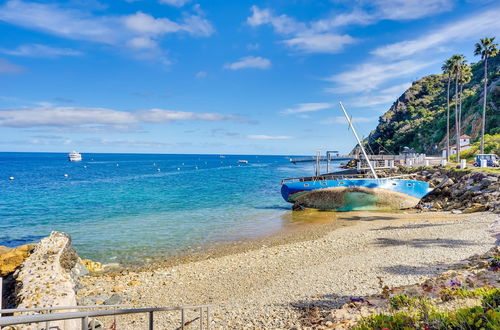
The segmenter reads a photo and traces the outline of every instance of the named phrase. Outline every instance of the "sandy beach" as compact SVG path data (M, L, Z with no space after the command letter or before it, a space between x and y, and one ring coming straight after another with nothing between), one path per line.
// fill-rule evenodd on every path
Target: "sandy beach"
M499 221L498 216L492 213L458 214L444 213L360 213L350 212L337 215L334 219L275 237L238 244L228 244L193 256L191 261L187 256L182 262L158 264L142 270L124 270L117 273L86 277L81 280L82 287L78 292L81 302L96 302L114 295L117 301L133 306L169 306L193 304L214 304L211 327L223 329L247 328L264 329L276 329L299 328L301 316L305 307L318 306L325 309L338 307L351 297L379 293L379 277L389 286L410 284L444 271L453 264L479 253L484 253L496 244L494 224ZM146 315L118 317L117 324L120 329L137 329L145 325ZM179 325L179 313L159 313L155 317L162 329L174 328ZM198 314L193 312L188 318L195 318Z

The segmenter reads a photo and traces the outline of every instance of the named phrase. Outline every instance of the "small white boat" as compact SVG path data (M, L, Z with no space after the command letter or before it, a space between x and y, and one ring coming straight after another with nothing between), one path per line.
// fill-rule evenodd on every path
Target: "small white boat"
M248 164L248 160L238 160L238 163Z
M73 151L68 154L69 161L75 162L82 161L82 158L81 154L75 151Z

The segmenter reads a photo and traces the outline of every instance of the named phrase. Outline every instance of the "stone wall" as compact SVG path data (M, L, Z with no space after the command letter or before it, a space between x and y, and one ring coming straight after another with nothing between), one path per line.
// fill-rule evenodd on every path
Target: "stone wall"
M77 283L77 278L88 273L85 267L81 262L75 251L71 246L71 239L69 235L61 232L52 232L50 236L41 240L30 255L14 273L14 278L16 282L15 290L14 294L17 302L17 308L39 308L61 306L77 306L75 290ZM51 322L51 328L57 326L61 329L80 329L80 320L66 320L68 321ZM34 324L17 327L17 329L44 329L44 324Z

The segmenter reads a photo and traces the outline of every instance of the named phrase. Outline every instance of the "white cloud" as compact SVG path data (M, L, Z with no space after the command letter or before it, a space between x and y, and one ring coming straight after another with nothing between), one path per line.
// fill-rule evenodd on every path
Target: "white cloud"
M431 33L426 33L421 37L411 40L403 41L379 47L371 53L382 57L395 58L401 58L413 55L431 49L435 49L441 46L445 46L449 44L457 41L480 37L493 31L500 31L499 8L496 8L455 21L444 26Z
M155 35L167 33L177 32L181 29L180 25L172 21L167 18L155 18L148 14L139 11L134 14L127 16L124 19L125 26L130 30L142 34L151 35Z
M127 46L131 48L140 49L153 49L157 47L157 43L155 41L148 37L136 37L127 41Z
M388 105L394 103L406 90L413 85L407 81L407 83L399 84L382 89L372 94L366 94L355 96L357 97L350 102L351 106L362 107L376 107Z
M357 66L353 70L330 76L327 80L336 84L334 87L327 88L327 91L334 93L340 93L363 92L371 91L378 88L384 83L393 79L412 75L429 66L436 63L432 61L403 60L401 61L387 63L371 62L367 62Z
M332 107L333 106L329 103L300 103L294 108L289 108L282 111L280 112L283 114L295 114L299 113L312 112L327 109Z
M304 23L286 15L277 15L269 8L262 9L255 5L250 8L252 14L246 19L247 24L253 27L264 25L271 25L275 32L288 38L281 42L296 51L311 53L338 53L347 45L355 43L356 39L346 34L339 33L338 29L343 26L354 25L369 25L385 19L394 20L405 20L421 18L450 10L452 6L452 0L375 0L373 1L354 5L352 12L344 13L335 13L325 18Z
M159 3L173 6L177 7L181 7L185 5L186 4L192 0L159 0Z
M347 121L345 117L343 116L338 116L334 117L330 117L325 119L320 122L322 124L346 124L347 126ZM351 119L353 123L363 123L374 122L378 120L378 117L354 117Z
M319 34L309 34L299 35L293 38L282 41L292 49L300 52L311 53L337 53L343 50L344 46L355 43L357 40L348 35L341 35L330 33L323 33Z
M196 73L195 78L200 79L206 78L208 75L209 74L205 71L200 71Z
M372 3L376 9L376 14L380 19L403 20L416 19L433 15L443 12L451 10L453 6L453 0L373 0Z
M201 10L197 10L197 15L183 15L182 19L176 22L164 17L156 17L140 11L131 15L95 15L86 9L70 9L54 3L25 2L20 0L11 0L0 6L0 21L74 40L82 40L113 45L119 47L127 47L136 52L131 54L136 58L147 59L155 58L165 63L170 62L166 59L165 52L158 47L158 39L167 34L178 33L186 33L193 36L207 37L214 32L214 28L208 20L203 17ZM157 49L148 55L140 52L144 49ZM50 49L44 49L45 53L49 53ZM60 51L57 55L64 55Z
M336 28L343 26L354 24L359 25L366 25L373 24L376 20L373 16L362 10L357 9L350 13L343 13L332 16L328 18L318 20L311 23L312 30L319 32L329 31Z
M24 70L23 67L13 64L6 60L0 58L0 74L14 74L22 72Z
M66 107L42 106L44 107L15 109L4 109L0 110L0 126L17 127L58 126L111 125L133 125L143 123L161 123L175 121L190 121L194 120L207 121L225 121L244 122L245 119L237 116L212 113L199 113L169 110L157 109L130 111L123 111L104 108Z
M262 57L246 56L248 57L244 57L237 61L232 63L228 63L224 66L226 69L235 70L250 68L262 69L266 69L270 68L271 64L271 60Z
M342 50L344 46L355 42L355 39L348 35L342 35L330 32L324 33L331 28L326 28L326 22L315 24L313 23L309 26L286 15L276 15L269 9L261 9L256 6L251 6L252 15L247 18L247 22L250 26L255 27L268 24L272 26L276 33L292 37L281 42L296 51L308 53L336 53Z
M0 49L0 52L5 54L14 56L35 57L42 57L53 58L63 56L80 56L83 54L81 52L76 50L65 48L59 48L38 44L29 44L25 45L22 45L14 49Z
M264 135L247 135L247 138L251 139L264 140L284 140L291 139L294 137L288 136L282 136Z
M52 34L71 39L91 41L110 44L114 44L119 41L122 33L119 28L119 21L114 17L94 17L87 13L79 10L65 9L53 4L47 4L12 0L6 2L0 9L0 20L12 24L43 31Z
M189 15L184 17L183 22L181 26L183 31L185 31L192 35L197 36L206 37L211 35L214 33L214 29L210 22L204 18L200 16L196 15Z
M255 27L261 25L267 24L271 24L277 33L284 34L289 34L298 32L306 30L306 26L304 23L298 22L291 18L286 15L281 15L277 16L269 9L261 9L255 5L251 7L252 15L247 18L247 23L251 26Z
M124 18L125 26L130 30L137 33L147 35L158 35L183 31L196 36L208 36L213 33L213 29L210 23L205 19L199 16L193 15L185 16L183 20L179 23L174 22L167 18L157 18L139 11L139 12Z

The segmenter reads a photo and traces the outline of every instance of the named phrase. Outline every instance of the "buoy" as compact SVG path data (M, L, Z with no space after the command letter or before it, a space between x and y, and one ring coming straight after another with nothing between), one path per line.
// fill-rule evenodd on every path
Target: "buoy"
M68 174L64 174L64 177L68 177L69 175Z
M117 168L119 165L120 164L116 164Z
M157 171L160 172L162 170L159 168L157 168Z
M87 168L86 164L85 166L84 164L84 168Z
M198 166L196 166L195 169L198 169Z
M156 163L153 163L153 166L156 166Z
M177 168L177 170L180 170L180 168Z
M10 175L9 180L11 180L11 181L15 179L12 175L11 177Z
M182 165L185 165L185 163L182 163Z

